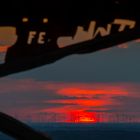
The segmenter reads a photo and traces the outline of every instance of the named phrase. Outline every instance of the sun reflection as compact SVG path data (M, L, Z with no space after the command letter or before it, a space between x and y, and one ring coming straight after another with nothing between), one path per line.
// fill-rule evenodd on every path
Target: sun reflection
M71 112L71 120L69 120L73 123L97 123L97 119L95 114L91 112L79 111L75 111Z

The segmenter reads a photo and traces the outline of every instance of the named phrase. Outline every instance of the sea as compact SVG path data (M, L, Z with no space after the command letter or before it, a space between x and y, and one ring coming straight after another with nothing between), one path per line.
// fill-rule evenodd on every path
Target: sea
M29 123L27 124L36 130L47 135L53 139L51 140L140 140L140 123L94 123L96 124L81 123L75 124L77 123ZM0 133L0 140L15 140L4 134ZM28 139L30 140L30 138Z

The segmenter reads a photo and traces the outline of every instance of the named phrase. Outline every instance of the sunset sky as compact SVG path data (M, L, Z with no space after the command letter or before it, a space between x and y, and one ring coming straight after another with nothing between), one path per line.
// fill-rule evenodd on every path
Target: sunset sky
M120 46L90 54L78 55L69 56L52 64L48 65L25 72L20 73L11 75L0 79L0 110L4 112L12 115L22 120L43 121L49 121L72 122L76 121L76 115L79 114L79 118L78 121L98 121L99 118L101 122L106 121L111 121L110 117L111 118L115 118L115 117L119 120L116 116L127 115L129 120L135 119L136 121L140 121L140 79L139 75L140 69L140 57L139 53L140 51L139 42L131 42L127 47L124 44L122 49ZM123 118L120 116L120 120Z

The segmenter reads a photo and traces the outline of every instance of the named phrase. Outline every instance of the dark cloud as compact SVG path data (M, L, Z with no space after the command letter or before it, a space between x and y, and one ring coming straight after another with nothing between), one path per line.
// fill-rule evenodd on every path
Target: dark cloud
M123 101L125 100L122 101L118 101L116 105L105 105L104 108L111 110L115 112L140 112L140 107L139 109L140 103L140 99L137 99L133 100L135 99L132 100L128 99L130 100L126 99L128 100Z
M52 107L58 107L71 106L76 106L78 104L72 103L60 103L62 102L58 103L52 103L48 102L50 103L44 103L44 108L45 106L49 108Z
M139 105L140 107L140 94L139 96L135 96L131 95L132 96L120 96L116 97L118 96L112 97L112 99L118 102L122 105L122 108L128 108L130 110L138 110L136 109L140 110Z
M134 97L131 93L131 95L125 96L113 96L112 99L120 102L127 103L139 103L140 105L140 94L139 96L135 96L134 94Z
M96 95L92 96L92 99L101 99L107 96L104 94L94 94Z
M119 110L109 109L102 109L100 110L96 109L93 109L89 110L84 110L88 112L103 113L114 113L121 112Z

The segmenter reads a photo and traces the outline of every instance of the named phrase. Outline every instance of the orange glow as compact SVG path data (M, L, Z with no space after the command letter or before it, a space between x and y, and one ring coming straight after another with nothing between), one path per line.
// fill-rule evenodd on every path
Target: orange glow
M43 23L48 23L48 18L44 18L43 21Z
M119 48L127 49L128 48L128 44L127 43L123 43L123 44L118 45L118 49Z
M94 113L82 111L75 111L71 112L71 122L78 123L96 123L97 122L97 118L95 117Z
M2 52L6 52L9 47L7 46L0 46L0 50L1 54Z
M109 94L107 95L112 94L119 94L123 95L128 93L124 90L120 89L102 89L104 90L98 89L87 89L73 88L63 88L59 90L58 91L59 94L68 95L79 95L77 94L82 95L88 95L93 94L91 95L96 94Z
M87 107L93 106L97 106L95 107L100 106L101 106L109 104L113 104L112 103L111 101L101 100L95 99L97 100L84 99L80 99L66 100L60 99L62 100L58 100L44 101L47 103L55 103L53 104L57 103L60 104L58 103L65 105L72 105L70 104L75 105L77 105L86 106L84 107L89 106Z
M25 17L21 20L24 22L28 22L29 19L26 17Z
M112 84L85 84L72 84L68 85L68 84L57 85L53 86L53 84L49 84L51 85L47 85L47 88L54 91L62 98L58 98L49 100L43 100L43 104L45 105L46 103L46 108L40 110L40 112L50 112L50 114L53 112L60 114L63 116L64 114L64 116L63 120L61 117L59 118L61 121L73 123L92 123L105 122L109 121L109 116L104 116L104 111L110 111L111 106L120 106L120 102L118 102L111 97L113 97L129 95L128 89L128 85L118 85L116 86ZM49 108L48 107L47 105L53 106ZM92 110L93 111L95 112L93 114ZM77 110L75 111L72 110ZM87 111L92 111L90 112Z
M136 102L139 98L140 84L138 83L132 84L134 83L77 83L55 82L41 81L30 79L23 79L17 80L8 78L2 80L0 87L2 92L0 93L1 97L6 95L6 99L10 99L10 104L4 104L4 101L0 103L2 107L1 109L4 113L5 109L9 114L17 115L14 113L16 112L18 116L24 119L35 121L48 122L55 122L78 123L91 123L114 122L122 121L125 119L126 122L130 120L131 116L126 117L121 113L125 108L129 111L130 109L130 115L132 114L131 111L135 110L137 103L134 102L136 100ZM131 96L135 106L128 101L131 100ZM15 98L20 100L17 100L16 101L17 106L15 106ZM21 102L21 96L24 96L24 98ZM30 99L29 96L35 97L32 99Z
M136 43L140 43L140 39L136 39L135 41Z

